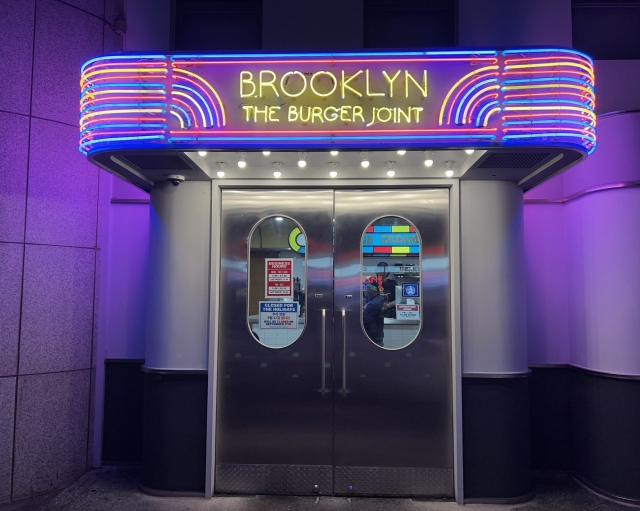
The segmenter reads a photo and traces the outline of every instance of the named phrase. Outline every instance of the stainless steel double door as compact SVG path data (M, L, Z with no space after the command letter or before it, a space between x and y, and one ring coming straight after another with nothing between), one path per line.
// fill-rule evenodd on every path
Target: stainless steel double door
M447 189L373 190L230 190L222 192L222 252L220 290L215 481L216 493L354 495L453 496L453 441L449 261L449 198ZM370 223L389 214L409 220L420 237L422 316L416 339L402 349L385 349L368 339L362 323L362 239ZM249 237L260 222L275 215L295 220L306 237L305 327L300 337L288 346L276 349L263 345L251 332L248 304L249 282Z

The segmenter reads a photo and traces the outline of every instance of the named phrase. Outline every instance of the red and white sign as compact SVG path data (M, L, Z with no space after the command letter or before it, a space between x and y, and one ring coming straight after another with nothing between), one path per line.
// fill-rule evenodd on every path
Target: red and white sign
M293 258L283 259L267 258L265 261L265 298L293 298Z
M396 319L401 320L419 320L420 318L419 305L405 304L398 304L396 307Z

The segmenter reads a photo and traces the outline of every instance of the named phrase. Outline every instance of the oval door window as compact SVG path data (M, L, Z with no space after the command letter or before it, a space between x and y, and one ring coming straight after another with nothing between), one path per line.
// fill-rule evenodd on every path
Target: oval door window
M272 216L261 221L253 228L250 238L248 255L249 261L248 288L247 296L248 306L248 326L251 333L258 342L270 348L281 348L291 345L299 338L305 328L306 250L306 237L300 226L293 219L282 216Z
M362 327L367 336L374 344L385 349L398 349L406 347L415 340L420 330L422 313L420 260L421 244L419 234L411 222L400 217L388 216L373 221L366 229L361 243L362 263L361 280L363 285L362 292Z

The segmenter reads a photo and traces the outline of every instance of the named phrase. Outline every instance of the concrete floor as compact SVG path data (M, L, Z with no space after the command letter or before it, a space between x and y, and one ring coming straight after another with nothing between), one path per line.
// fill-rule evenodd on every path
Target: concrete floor
M515 505L468 504L462 508L453 502L431 501L416 501L409 499L385 498L352 498L350 503L345 497L320 497L317 503L314 497L259 496L247 497L217 497L211 500L196 498L166 498L154 497L141 493L137 488L138 469L106 467L89 472L76 483L61 492L0 507L0 511L109 511L113 510L150 511L184 511L189 510L244 511L452 511L456 509L492 511L628 511L632 508L603 499L584 489L567 476L546 478L536 485L536 498L526 503Z

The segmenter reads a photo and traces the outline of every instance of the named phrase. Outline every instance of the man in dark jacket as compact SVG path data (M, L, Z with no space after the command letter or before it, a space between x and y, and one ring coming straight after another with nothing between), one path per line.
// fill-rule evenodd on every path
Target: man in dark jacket
M364 283L364 289L367 300L363 313L363 322L365 331L371 340L380 346L384 346L383 340L384 336L384 316L383 312L384 298L379 292L377 284L374 282Z

